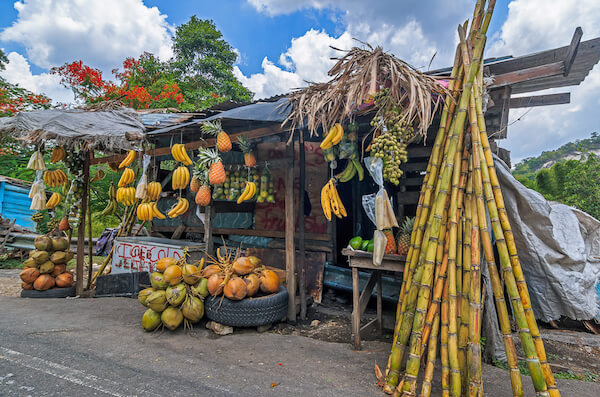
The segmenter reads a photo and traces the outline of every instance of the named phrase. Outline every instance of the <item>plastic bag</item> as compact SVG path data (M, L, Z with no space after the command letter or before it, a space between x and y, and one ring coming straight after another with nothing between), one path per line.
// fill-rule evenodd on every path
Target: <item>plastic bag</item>
M38 170L36 172L36 179L32 185L28 195L32 200L30 207L31 210L42 210L46 209L46 196L45 187L42 176L44 171Z
M376 226L378 230L390 229L394 227L399 227L397 220L394 214L391 201L383 185L383 175L382 177L383 161L381 158L375 158L367 157L364 161L368 171L379 188L376 193L362 196L362 201L363 207L369 218Z
M138 183L136 187L135 198L138 199L145 199L147 194L148 177L147 173L149 164L151 160L151 156L144 154L142 161L142 174Z

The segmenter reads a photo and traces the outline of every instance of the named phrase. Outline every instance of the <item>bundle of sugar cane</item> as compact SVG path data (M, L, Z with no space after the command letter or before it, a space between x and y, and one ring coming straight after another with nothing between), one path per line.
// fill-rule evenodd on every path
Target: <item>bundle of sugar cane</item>
M481 371L482 265L488 267L508 364L513 396L523 396L523 390L504 292L506 288L535 390L538 396L559 396L534 316L494 165L482 110L483 50L495 0L477 0L471 25L467 32L467 22L458 28L460 40L450 80L450 95L446 96L440 123L420 195L398 303L392 350L384 373L375 368L380 384L386 393L401 396L430 396L436 359L440 355L442 396L467 396L478 397L483 395ZM488 224L490 219L500 266L496 262ZM416 384L423 361L425 365L421 388Z

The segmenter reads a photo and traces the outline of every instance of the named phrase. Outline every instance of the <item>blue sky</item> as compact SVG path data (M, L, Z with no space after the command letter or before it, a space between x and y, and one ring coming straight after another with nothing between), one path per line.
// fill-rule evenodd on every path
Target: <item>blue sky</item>
M45 93L58 101L72 101L72 95L58 84L57 78L47 73L49 68L77 59L104 71L106 76L128 56L136 56L146 50L165 58L170 57L170 37L175 26L185 23L191 15L214 20L226 39L241 55L235 68L236 75L258 98L286 92L309 81L325 81L332 62L329 58L336 55L328 46L348 48L355 44L354 38L378 45L420 68L426 68L432 55L437 52L431 68L447 66L452 62L456 40L456 26L471 16L474 0L453 0L450 8L448 0L376 0L369 2L354 0L225 0L221 1L117 0L2 0L0 4L0 45L11 61L2 76L31 90ZM583 26L585 39L600 36L600 2L596 0L498 0L488 35L487 56L520 55L568 44L575 26ZM513 158L518 159L551 149L572 139L586 137L599 127L595 111L600 104L600 74L597 66L582 86L572 89L572 104L532 110L520 121L511 126L508 139L500 144L513 152ZM514 120L524 112L517 108L510 116Z

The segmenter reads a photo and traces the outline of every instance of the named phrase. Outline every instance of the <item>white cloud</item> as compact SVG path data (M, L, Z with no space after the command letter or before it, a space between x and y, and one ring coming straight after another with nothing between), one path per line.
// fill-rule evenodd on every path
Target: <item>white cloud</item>
M452 8L447 7L445 2L441 0L430 2L411 0L399 2L394 0L379 0L365 5L364 1L354 0L277 0L248 0L258 11L273 16L292 13L306 9L322 10L336 15L340 14L346 30L336 38L324 32L311 29L301 36L293 39L287 51L280 56L277 64L270 60L263 60L263 71L246 78L238 68L237 75L246 86L255 92L257 98L286 92L291 88L298 87L297 81L304 85L305 81L320 82L328 80L327 72L334 62L328 58L341 55L328 46L334 46L341 49L347 49L360 44L352 38L379 46L421 69L427 68L432 57L437 52L432 67L446 66L451 63L455 46L455 27L469 16L472 5L470 0L456 0Z
M16 42L24 46L30 62L43 68L48 68L79 59L106 72L119 65L125 57L136 56L145 51L153 52L163 59L171 57L171 27L166 21L166 16L155 7L147 8L141 0L114 0L92 1L70 0L24 0L15 2L14 6L18 13L16 21L0 33L0 40Z
M29 90L35 93L43 94L58 102L68 103L73 101L73 93L60 85L60 77L56 75L52 75L48 73L44 73L37 75L32 74L28 61L20 54L16 52L10 52L7 56L9 62L6 66L5 70L0 71L0 76L10 83L17 84L21 87Z
M532 93L527 95L540 95L546 93L571 92L571 104L534 108L517 121L527 110L523 109L511 109L509 122L514 122L508 129L508 139L499 143L510 151L514 163L526 157L539 155L543 151L554 149L569 141L589 137L590 133L599 129L597 113L600 105L600 66L596 65L581 85L576 87L566 87ZM515 0L509 4L509 14L500 31L492 40L488 54L494 56L511 54L517 56L568 45L576 27L581 26L584 33L583 40L594 38L600 35L600 3L596 0Z
M279 58L280 67L266 57L262 61L262 73L253 74L247 78L238 67L234 67L234 73L244 86L254 92L257 99L288 92L292 89L300 87L309 82L322 82L328 80L327 72L335 62L329 58L340 54L329 46L348 50L354 44L352 39L347 32L337 38L329 36L326 32L311 29L302 36L293 39L290 46L285 53L281 54Z

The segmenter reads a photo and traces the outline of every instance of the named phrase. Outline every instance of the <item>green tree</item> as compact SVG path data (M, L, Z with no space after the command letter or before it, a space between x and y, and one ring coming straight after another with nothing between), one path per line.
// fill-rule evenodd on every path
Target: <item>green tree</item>
M201 109L228 99L235 101L247 101L252 99L252 93L237 80L233 73L233 66L238 56L224 39L212 20L203 20L193 15L188 22L177 27L173 41L173 50L174 54L172 65L174 71L178 78L185 100L184 108L193 109Z

